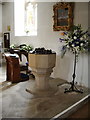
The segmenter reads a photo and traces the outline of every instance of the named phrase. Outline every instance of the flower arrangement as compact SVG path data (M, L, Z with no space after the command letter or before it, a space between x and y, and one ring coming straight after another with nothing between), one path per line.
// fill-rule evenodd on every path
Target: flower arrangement
M33 50L33 47L30 45L25 45L21 47L20 50L31 51Z
M33 46L31 45L22 44L18 46L18 45L13 44L11 45L10 46L11 49L15 49L24 50L28 52L33 50Z
M11 48L13 49L17 47L17 45L15 44L11 44L10 47Z
M88 51L88 41L89 43L88 38L88 31L84 31L79 23L78 25L74 25L72 28L72 31L66 32L62 32L61 34L62 38L58 39L61 41L59 42L64 42L65 43L62 47L61 52L62 50L62 54L61 57L63 57L67 50L68 49L74 53L75 51L77 54L77 55L81 52Z

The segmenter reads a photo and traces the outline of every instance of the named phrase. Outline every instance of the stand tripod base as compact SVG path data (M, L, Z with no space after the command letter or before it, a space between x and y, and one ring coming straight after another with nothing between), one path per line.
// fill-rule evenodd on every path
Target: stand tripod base
M71 86L68 90L66 87L64 93L70 92L74 92L83 93L83 90L78 89L71 81L70 85L71 83Z

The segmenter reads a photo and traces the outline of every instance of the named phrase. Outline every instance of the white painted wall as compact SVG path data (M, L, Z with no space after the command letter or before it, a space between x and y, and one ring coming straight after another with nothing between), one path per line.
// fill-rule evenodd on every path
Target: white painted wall
M52 76L56 78L57 77L70 81L72 80L73 66L73 59L74 57L72 53L67 53L63 59L60 58L60 53L61 45L62 45L59 41L60 35L60 31L58 31L54 32L53 29L53 17L52 19L53 13L53 4L55 3L49 2L51 3L47 2L49 3L39 3L38 6L38 35L36 36L24 37L26 36L19 37L15 37L14 34L14 17L13 13L14 13L13 7L13 3L6 3L3 7L3 32L7 30L7 25L10 25L11 27L11 36L12 36L11 40L11 44L14 43L20 44L24 43L33 45L35 47L44 47L47 49L51 49L57 53L56 63L56 67L54 69L54 73L53 71ZM76 81L83 85L88 86L88 56L85 54L81 54L83 55L80 55L77 65L77 71ZM77 24L82 24L83 28L86 29L87 29L88 25L88 3L84 3L83 2L79 3L75 3L74 16L74 23Z
M2 4L0 4L0 43L2 40L2 36L1 38L2 34Z
M0 4L0 32L2 32L2 4Z
M1 52L2 39L2 36L1 38L2 34L2 4L0 4L0 52ZM0 102L0 119L2 119L2 94L0 94L1 101ZM1 62L2 62L1 58L2 58L0 53L0 66L1 66Z
M13 19L14 15L14 6L13 2L4 2L4 4L2 8L2 17L3 25L2 30L3 32L7 32L7 26L9 26L10 24L11 28L11 43L12 41L12 37L14 29L13 27L14 25L14 17Z

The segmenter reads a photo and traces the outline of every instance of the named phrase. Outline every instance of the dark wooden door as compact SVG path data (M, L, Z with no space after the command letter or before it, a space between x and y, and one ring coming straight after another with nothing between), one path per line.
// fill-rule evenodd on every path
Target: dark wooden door
M10 48L10 33L8 32L6 33L4 33L4 48Z

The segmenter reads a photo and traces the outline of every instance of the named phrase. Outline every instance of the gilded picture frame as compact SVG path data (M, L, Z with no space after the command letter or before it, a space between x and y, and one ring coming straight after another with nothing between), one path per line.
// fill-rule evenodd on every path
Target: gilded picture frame
M73 10L74 4L70 2L58 2L60 3L56 3L53 7L54 16L53 17L54 22L53 29L55 31L61 31L61 30L65 31L69 31L71 28L73 24Z

